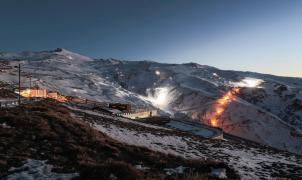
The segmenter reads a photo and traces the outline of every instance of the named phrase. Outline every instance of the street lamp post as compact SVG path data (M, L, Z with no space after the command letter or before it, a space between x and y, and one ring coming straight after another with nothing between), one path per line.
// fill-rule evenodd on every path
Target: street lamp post
M18 69L19 74L18 72L19 76L18 78L19 82L19 90L18 103L20 107L21 103L21 65L19 62Z

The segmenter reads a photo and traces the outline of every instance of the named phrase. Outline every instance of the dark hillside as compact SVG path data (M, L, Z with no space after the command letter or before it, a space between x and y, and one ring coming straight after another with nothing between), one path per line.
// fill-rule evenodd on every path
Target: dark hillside
M113 174L120 179L146 179L147 177L153 179L201 179L207 179L211 169L221 167L227 169L227 177L235 179L239 177L226 165L222 163L210 161L197 161L185 160L181 158L156 152L143 148L128 145L120 143L93 129L86 123L73 117L70 113L69 109L54 102L46 101L28 105L24 105L20 108L4 109L0 110L0 124L6 124L6 127L0 126L0 177L4 178L8 173L9 167L17 167L21 165L24 160L29 159L46 160L55 167L54 171L68 173L77 172L81 175L77 179L109 179L110 175ZM171 175L169 176L165 173L164 168L175 168L180 166L189 167L184 175ZM151 168L144 171L134 166L140 165Z

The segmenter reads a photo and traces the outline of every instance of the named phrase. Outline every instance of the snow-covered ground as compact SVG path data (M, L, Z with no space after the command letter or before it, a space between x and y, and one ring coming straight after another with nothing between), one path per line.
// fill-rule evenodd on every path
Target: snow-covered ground
M52 172L52 170L53 166L45 163L47 162L45 161L29 159L24 162L24 164L20 167L13 167L9 169L9 173L11 174L6 177L7 180L69 180L77 176L79 175L76 173L65 174L63 173L58 173Z
M20 62L12 60L17 58L22 60L22 86L29 86L27 75L32 75L33 85L38 85L45 88L58 91L66 95L76 96L98 101L129 103L139 107L155 107L176 116L181 113L198 121L203 121L206 114L213 111L213 104L230 88L234 86L242 87L236 102L232 103L222 115L223 119L223 129L228 133L255 141L277 148L297 153L302 154L302 79L282 77L248 72L230 71L221 70L216 68L193 63L181 64L167 64L145 61L123 61L111 59L106 60L100 59L96 60L62 49L58 49L54 51L11 53L0 53L0 59L9 61L8 66L13 67ZM18 71L14 68L0 72L0 81L17 84ZM250 84L257 82L260 88L255 88Z
M140 122L136 121L133 121L129 119L123 117L117 116L112 116L97 112L89 110L83 110L83 109L71 106L69 106L69 105L65 107L67 107L72 110L85 113L87 114L94 115L100 117L102 117L113 120L114 121L118 121L127 123L131 123L136 125L148 127L158 129L167 130L171 130L163 127L157 126L156 126Z
M177 133L172 130L161 129L156 126L145 126L142 122L138 124L134 121L119 121L118 119L112 120L115 118L109 120L103 116L97 116L97 114L93 114L92 119L91 126L99 131L104 133L116 140L130 145L141 146L152 150L184 157L184 158L197 159L208 159L222 161L234 168L244 179L270 178L279 174L279 176L288 176L295 175L295 177L302 177L302 161L301 157L261 147L251 146L243 142L240 143L222 140L201 139L199 138Z
M196 122L183 121L177 120L171 120L165 125L171 128L180 130L191 133L198 136L209 138L214 138L222 135L222 131L212 128L211 129L201 125Z
M14 128L10 126L5 123L0 123L0 127L4 128L5 130L5 128L7 129Z

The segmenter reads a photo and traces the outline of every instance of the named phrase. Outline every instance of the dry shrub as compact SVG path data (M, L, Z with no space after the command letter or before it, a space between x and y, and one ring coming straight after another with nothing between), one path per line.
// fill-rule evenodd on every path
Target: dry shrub
M15 128L4 131L0 131L0 136L6 138L0 138L0 158L3 162L0 163L0 179L6 175L7 169L13 166L18 166L24 160L29 158L38 159L47 159L49 163L53 165L58 172L79 172L81 176L77 179L109 179L111 174L120 179L144 179L149 176L155 179L161 178L166 176L163 168L175 168L179 166L189 167L194 170L194 174L187 174L188 178L202 177L202 174L206 174L210 171L210 167L216 167L218 166L226 167L227 172L236 175L233 171L224 165L220 165L216 162L202 161L194 161L186 160L182 158L153 151L140 147L132 146L115 141L104 134L91 128L88 124L77 118L71 117L68 109L55 102L45 100L24 106L21 108L13 108L6 111L0 111L0 122L5 122ZM132 166L138 164L142 164L147 167L151 168L150 172L141 172ZM2 163L7 161L7 164Z
M47 107L39 106L35 106L37 105L33 106L29 106L27 107L28 111L34 111L43 112L47 112L48 111Z
M117 177L117 179L121 179L134 180L144 179L144 177L142 173L131 165L127 163L120 161L114 161L110 162L107 162L99 166L96 166L83 169L81 175L74 179L84 179L97 180L101 179L108 180L113 176Z

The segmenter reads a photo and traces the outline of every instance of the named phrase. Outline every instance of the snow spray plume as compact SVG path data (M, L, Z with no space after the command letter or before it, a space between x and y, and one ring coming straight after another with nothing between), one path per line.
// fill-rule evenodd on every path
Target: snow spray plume
M164 86L166 87L159 87L152 89L147 89L146 93L147 95L147 100L151 102L153 105L153 106L157 107L162 110L169 113L169 104L175 100L177 95L177 91L176 93L173 88L168 86Z

